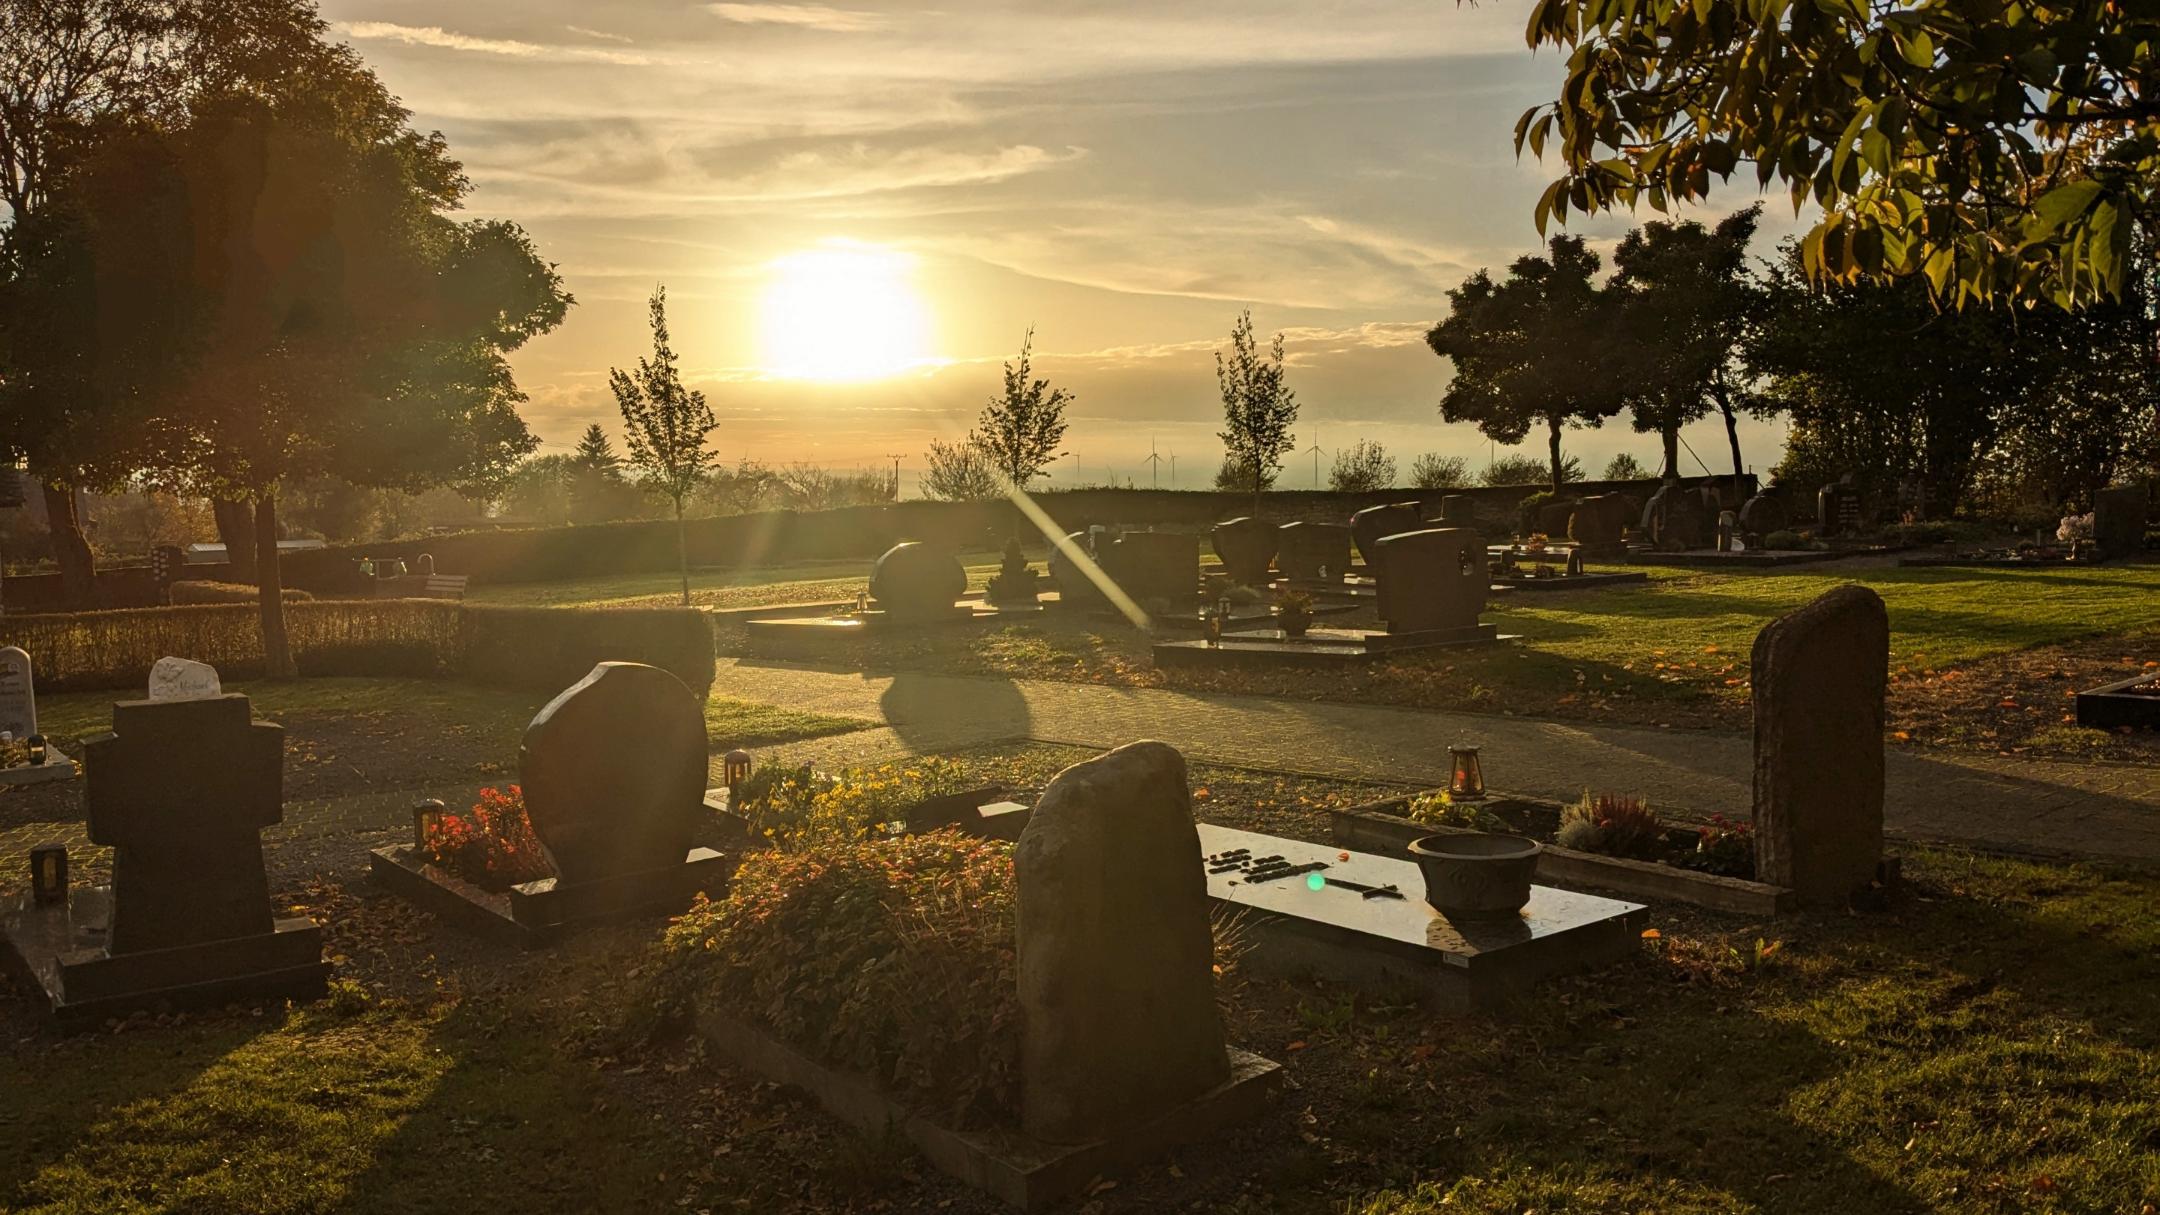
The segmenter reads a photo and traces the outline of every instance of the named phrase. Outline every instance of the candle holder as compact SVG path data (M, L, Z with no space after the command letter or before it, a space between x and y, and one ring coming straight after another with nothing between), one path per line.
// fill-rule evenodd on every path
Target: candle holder
M416 803L412 809L413 833L413 847L416 852L425 852L428 834L440 825L445 814L445 804L439 799L427 799Z
M27 739L28 762L31 767L42 767L48 762L49 750L46 738L41 734L33 734Z
M59 844L46 844L33 847L30 854L31 881L33 900L37 905L59 905L67 902L69 878L69 860L66 846Z
M732 749L723 756L723 779L728 792L728 804L731 811L741 812L740 793L741 786L746 782L752 770L753 762L751 754L746 750Z
M1452 773L1448 794L1455 800L1482 800L1486 795L1478 747L1458 745L1450 748Z

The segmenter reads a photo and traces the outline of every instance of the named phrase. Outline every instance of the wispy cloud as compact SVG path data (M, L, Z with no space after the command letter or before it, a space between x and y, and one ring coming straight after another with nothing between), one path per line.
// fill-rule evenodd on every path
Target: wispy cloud
M652 62L649 57L635 53L601 48L550 45L511 39L484 38L450 31L438 26L411 26L386 22L362 21L341 23L338 27L346 36L363 41L387 41L459 52L532 60L587 61L627 65L644 65Z
M592 29L574 24L564 26L566 31L583 37L622 44L629 44L634 40L625 35Z
M837 32L861 32L885 25L885 19L877 13L842 9L816 4L752 3L713 3L708 10L725 20L740 24L763 24L791 26Z

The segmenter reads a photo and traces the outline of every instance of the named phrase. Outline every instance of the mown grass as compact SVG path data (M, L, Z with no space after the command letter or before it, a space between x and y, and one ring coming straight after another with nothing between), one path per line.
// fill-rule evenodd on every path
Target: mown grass
M413 731L453 729L477 731L484 737L498 738L511 755L530 718L549 700L549 696L450 681L359 677L327 677L284 681L239 681L226 685L226 690L247 694L259 719L352 717L390 720ZM813 738L865 728L872 723L854 718L805 712L715 694L708 697L704 706L708 737L715 749ZM111 704L123 696L115 693L63 693L39 698L40 728L72 755L81 737L110 729Z
M872 565L870 560L834 560L779 566L694 569L689 576L693 605L723 608L847 601L866 589ZM632 607L673 606L680 602L680 576L671 573L623 575L549 583L474 585L467 600L478 603L575 607ZM980 588L1000 565L996 554L962 553L970 586Z

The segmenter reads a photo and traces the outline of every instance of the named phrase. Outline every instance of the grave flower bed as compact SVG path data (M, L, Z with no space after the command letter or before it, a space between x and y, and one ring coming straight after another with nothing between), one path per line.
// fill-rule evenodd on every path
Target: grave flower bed
M1002 790L979 780L963 761L931 757L822 774L809 766L760 768L741 787L738 805L729 808L753 842L785 849L825 840L853 841L871 837L903 834L924 818L925 808L949 798L992 797Z
M466 813L445 813L425 830L421 850L426 862L487 891L499 893L521 883L552 876L555 872L533 831L519 786L511 785L505 792L492 787L481 789L477 803Z
M1791 891L1754 880L1754 839L1750 824L1714 814L1707 823L1685 826L1663 823L1638 798L1588 795L1573 805L1498 793L1481 802L1453 802L1443 789L1329 811L1337 844L1401 857L1410 841L1423 835L1467 831L1505 832L1544 842L1536 879L1546 885L1609 891L1753 915L1775 915L1790 908Z
M1010 1123L1017 1114L1019 1019L1015 972L1016 888L1009 845L944 831L886 839L819 829L790 837L793 845L745 858L724 898L699 901L670 928L661 947L664 1000L685 1016L709 1003L763 1028L826 1064L869 1076L885 1091L957 1128Z

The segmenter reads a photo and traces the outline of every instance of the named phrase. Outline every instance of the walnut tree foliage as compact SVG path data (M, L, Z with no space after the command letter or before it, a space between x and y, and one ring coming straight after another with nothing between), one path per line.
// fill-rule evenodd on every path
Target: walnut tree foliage
M1046 379L1031 379L1033 328L1028 329L1017 361L1003 364L1003 392L986 404L970 441L990 467L1011 486L1022 490L1056 460L1067 426L1064 413L1075 397L1063 388L1051 389Z
M1816 281L1913 275L1924 277L1938 302L2047 299L2069 307L2120 294L2134 264L2133 231L2150 229L2160 151L2160 93L2152 86L2160 7L2102 0L1536 0L1526 40L1568 56L1559 98L1525 112L1515 128L1516 147L1540 156L1552 146L1565 170L1536 203L1537 222L1646 203L1659 211L1702 199L1735 174L1785 185L1796 208L1817 203L1822 218L1800 243L1802 268Z

